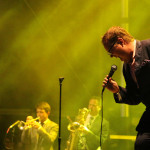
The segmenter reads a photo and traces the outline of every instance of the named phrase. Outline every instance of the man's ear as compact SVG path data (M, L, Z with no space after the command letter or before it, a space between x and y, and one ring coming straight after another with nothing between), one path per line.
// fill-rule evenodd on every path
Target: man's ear
M47 113L49 117L50 113L50 112Z
M122 38L118 38L118 39L117 43L121 45L123 47L125 43L124 39Z

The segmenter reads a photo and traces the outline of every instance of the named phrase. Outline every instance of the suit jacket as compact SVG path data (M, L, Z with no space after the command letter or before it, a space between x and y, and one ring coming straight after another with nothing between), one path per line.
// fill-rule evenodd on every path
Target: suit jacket
M120 87L120 93L122 98L120 101L118 98L114 93L114 97L117 103L125 103L131 105L136 105L140 103L141 101L146 107L146 109L142 116L140 121L136 129L137 131L142 132L150 132L150 39L146 40L140 41L136 41L135 63L135 70L134 70L137 81L137 83L133 80L130 69L130 65L126 63L124 63L123 68L123 72L126 83L126 88Z
M30 148L27 149L36 150L53 150L53 144L57 136L58 132L58 125L54 122L49 119L47 119L43 126L42 128L42 126L38 129L31 128L27 130L25 130L22 132L22 136L21 139L22 143L26 146L27 145L29 145Z
M100 141L101 125L101 118L99 114L95 119L91 125L92 126L88 129L91 131L87 132L89 133L85 135L86 139L86 142L89 150L96 150L100 145ZM102 129L102 143L104 143L108 137L109 131L109 125L108 120L107 122L104 118L103 120Z

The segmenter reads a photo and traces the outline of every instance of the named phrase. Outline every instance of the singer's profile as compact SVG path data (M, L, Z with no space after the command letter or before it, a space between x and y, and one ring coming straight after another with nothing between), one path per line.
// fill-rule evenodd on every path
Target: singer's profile
M26 123L26 125L23 130L21 139L23 147L21 148L24 150L53 150L53 144L57 136L58 132L58 125L54 122L49 119L50 111L51 113L51 108L49 104L47 102L43 101L41 102L39 102L36 106L36 111L37 117L38 117L40 122L35 121L32 116L27 116Z
M143 114L136 128L137 133L138 131L137 137L135 143L135 150L149 150L150 148L150 39L140 41L135 39L130 33L123 28L122 28L118 26L114 26L114 27L109 28L107 32L103 35L102 40L103 45L104 47L111 57L115 57L120 58L120 60L124 62L123 67L123 74L126 82L126 86L125 88L118 85L118 83L110 77L108 80L108 75L104 78L103 85L103 87L105 87L110 91L113 93L116 103L122 103L130 105L136 105L140 103L143 103L146 107L146 109Z

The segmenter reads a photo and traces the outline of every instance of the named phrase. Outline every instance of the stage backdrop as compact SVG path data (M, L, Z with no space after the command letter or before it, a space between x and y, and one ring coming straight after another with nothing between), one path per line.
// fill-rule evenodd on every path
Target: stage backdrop
M114 58L110 59L103 47L101 43L101 37L109 27L118 25L126 27L133 36L139 40L149 38L150 28L149 0L138 1L134 0L114 0L112 1L100 0L17 0L0 0L0 128L1 132L0 137L1 150L3 147L3 141L7 128L13 123L18 120L25 120L26 116L30 114L34 115L34 107L37 102L42 101L47 101L52 106L51 119L58 123L59 113L59 77L65 77L62 86L62 149L65 148L67 139L69 134L67 127L68 123L67 116L70 116L73 121L80 108L87 107L89 99L93 96L101 96L102 82L104 78L109 72L111 65L116 64L118 68L113 77L118 83L124 86L124 81L122 75L122 64L118 59ZM135 128L144 109L143 105L129 107L122 105L115 104L112 94L106 90L104 94L104 116L110 123L110 134L132 135L136 136ZM123 150L123 148L128 149L133 149L134 141L115 139L110 139L109 144L109 149ZM133 113L139 108L138 114ZM57 140L55 144L57 145Z

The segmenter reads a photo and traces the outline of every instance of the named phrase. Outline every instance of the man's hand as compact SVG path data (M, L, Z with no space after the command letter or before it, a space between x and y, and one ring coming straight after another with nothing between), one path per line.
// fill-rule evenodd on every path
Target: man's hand
M109 90L114 93L118 93L119 91L119 87L116 81L112 80L111 76L109 79L109 83L108 81L108 77L107 79L108 75L104 78L103 85L101 86L105 87L104 86Z
M26 124L25 129L28 129L32 127L37 129L42 126L41 125L39 122L35 121L35 118L34 120L32 116L27 116L26 120Z
M36 129L40 128L41 126L42 125L38 122L36 121L32 121L34 122L31 122L31 126Z

